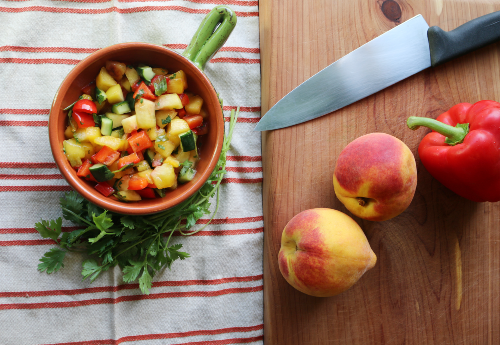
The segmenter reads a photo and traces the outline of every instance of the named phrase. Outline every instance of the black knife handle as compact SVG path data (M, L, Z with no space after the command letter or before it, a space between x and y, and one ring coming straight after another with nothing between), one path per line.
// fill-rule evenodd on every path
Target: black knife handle
M474 19L462 25L451 31L447 32L436 26L430 27L427 33L429 43L431 59L431 65L436 66L444 63L450 60L475 50L499 40L500 40L500 10Z

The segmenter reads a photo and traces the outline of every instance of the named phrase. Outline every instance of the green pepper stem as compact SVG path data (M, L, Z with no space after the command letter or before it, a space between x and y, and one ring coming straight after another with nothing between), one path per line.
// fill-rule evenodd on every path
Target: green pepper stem
M463 142L464 138L468 134L469 130L469 123L462 124L458 124L454 127L431 118L430 118L412 116L408 118L407 123L408 127L412 130L416 130L421 126L427 127L445 136L446 137L445 142L450 145L455 145Z

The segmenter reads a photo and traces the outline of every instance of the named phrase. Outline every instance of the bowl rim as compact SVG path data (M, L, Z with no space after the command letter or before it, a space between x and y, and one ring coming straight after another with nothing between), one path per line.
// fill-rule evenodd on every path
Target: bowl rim
M109 46L92 53L77 64L66 76L57 90L50 109L48 127L50 147L57 167L70 186L87 200L107 210L126 215L144 215L157 213L171 208L187 199L197 192L205 183L212 173L220 157L224 140L225 124L222 107L214 107L217 114L210 118L211 126L216 128L216 143L215 150L207 155L208 164L205 170L196 172L200 177L190 185L183 193L173 198L156 198L160 202L144 206L139 202L126 202L118 201L90 192L90 188L84 180L76 175L76 171L71 167L62 150L62 142L59 135L60 131L58 127L59 117L63 113L62 100L60 96L61 91L69 89L77 76L94 61L102 58L111 53L127 50L147 50L169 55L169 57L179 60L181 65L191 65L202 83L203 88L206 88L212 99L220 105L219 98L212 83L200 68L196 66L193 62L180 54L164 46L149 43L137 42L126 42Z

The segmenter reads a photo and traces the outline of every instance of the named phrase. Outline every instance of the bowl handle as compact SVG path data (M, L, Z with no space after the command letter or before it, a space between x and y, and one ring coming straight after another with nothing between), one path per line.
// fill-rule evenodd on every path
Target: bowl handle
M199 68L203 71L207 61L209 61L216 52L221 48L228 38L235 26L237 21L237 16L229 7L222 5L216 7L209 12L203 20L188 46L182 54L194 63Z

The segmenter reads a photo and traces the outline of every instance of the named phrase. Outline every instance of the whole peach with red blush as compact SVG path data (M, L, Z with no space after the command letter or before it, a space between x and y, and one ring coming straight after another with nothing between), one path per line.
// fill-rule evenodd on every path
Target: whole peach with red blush
M342 293L356 283L363 274L375 265L377 258L372 250L364 233L357 223L349 216L339 211L326 208L317 208L303 211L293 217L283 230L278 258L279 269L287 282L298 290L306 294L319 297L328 297Z
M414 196L417 183L417 174L415 158L413 154L405 143L393 136L383 133L372 133L357 138L346 146L337 159L333 177L333 183L336 196L352 214L364 219L374 221L385 221L398 215L408 208Z

